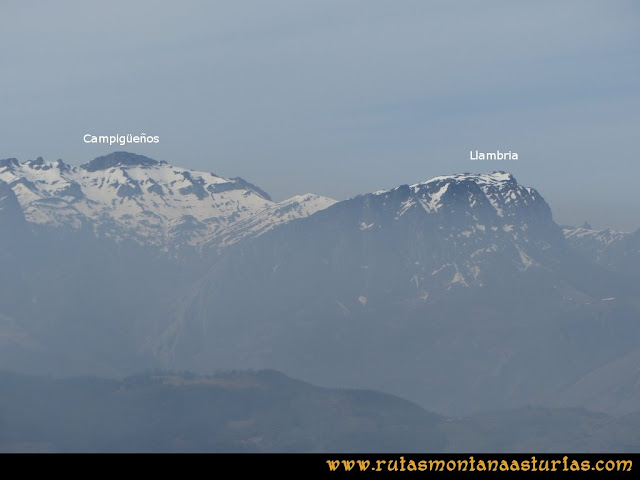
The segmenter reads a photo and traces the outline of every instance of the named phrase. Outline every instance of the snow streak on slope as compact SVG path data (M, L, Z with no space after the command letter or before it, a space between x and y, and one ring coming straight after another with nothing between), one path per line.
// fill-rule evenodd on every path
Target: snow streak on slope
M564 227L563 232L566 239L576 243L583 241L586 242L593 242L603 248L607 246L620 241L631 234L627 233L608 229L599 231L584 226L582 227Z
M247 236L257 236L267 232L277 225L284 223L297 218L309 216L317 211L322 210L337 202L332 199L312 194L305 194L296 196L283 202L270 204L260 211L248 218L240 220L231 226L219 236L221 239L219 243L221 247L227 246Z

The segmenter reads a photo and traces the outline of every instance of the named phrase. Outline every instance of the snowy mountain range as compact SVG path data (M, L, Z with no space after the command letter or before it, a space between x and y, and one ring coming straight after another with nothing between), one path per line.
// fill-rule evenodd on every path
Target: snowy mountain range
M32 373L124 375L155 367L210 373L212 369L274 368L319 384L378 389L407 397L437 412L456 413L533 404L589 405L619 413L630 412L640 399L634 375L640 334L640 296L638 235L559 226L539 192L504 172L449 175L338 201L310 194L275 203L264 191L244 180L188 170L130 153L117 152L76 167L57 162L0 160L0 365ZM180 249L183 255L165 254Z
M53 227L70 227L77 230L90 229L96 234L120 240L132 239L141 244L166 248L184 245L192 246L213 243L222 238L228 244L253 232L263 232L280 223L311 214L334 203L332 199L310 194L298 196L280 203L273 202L267 193L241 178L228 179L216 175L177 167L139 155L125 152L114 152L77 167L65 164L62 160L47 163L41 158L21 163L16 159L0 160L0 182L5 182L14 192L28 221L35 224ZM232 225L233 231L227 232Z
M611 271L622 272L640 279L640 228L634 232L623 232L609 229L601 230L594 229L587 223L580 227L563 226L563 232L569 245L587 259Z
M87 229L98 235L117 240L131 239L142 245L154 245L165 249L183 246L228 246L245 237L259 236L280 224L311 215L336 203L333 199L308 193L275 203L262 189L240 178L228 178L175 166L140 155L126 152L114 152L79 166L66 165L62 160L47 162L40 158L20 163L16 158L0 160L0 210L6 218L11 210L14 224L25 219L31 224L57 228ZM523 233L527 228L526 221L538 218L538 212L550 218L550 209L535 189L519 185L512 175L500 171L489 174L463 174L436 177L431 180L390 190L376 192L371 195L386 198L403 194L404 198L395 214L396 220L417 210L440 217L447 212L455 217L466 201L466 229L458 233L469 239L488 235L486 228L495 233L499 228L516 242L523 268L532 265L533 260L529 258L519 240L525 243L531 238ZM600 263L604 262L605 252L629 241L633 234L608 230L598 231L587 225L582 227L563 227L563 233L574 249L591 251ZM492 218L487 225L478 223L478 216L488 212ZM358 227L363 230L377 227L364 218ZM527 219L523 218L523 212L535 212Z

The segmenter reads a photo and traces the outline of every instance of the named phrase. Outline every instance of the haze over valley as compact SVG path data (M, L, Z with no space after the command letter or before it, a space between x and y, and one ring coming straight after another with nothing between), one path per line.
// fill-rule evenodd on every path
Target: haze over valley
M58 378L85 376L104 378L105 389L143 372L157 371L160 379L188 371L191 376L272 370L324 387L374 390L406 399L407 412L429 411L434 415L480 419L493 412L502 419L530 415L533 407L560 419L569 414L581 428L596 429L593 418L635 418L640 400L637 365L640 333L640 232L598 231L586 225L558 225L540 192L506 172L451 174L337 201L308 192L277 203L264 190L244 179L199 172L135 154L117 151L74 167L60 161L0 159L0 367L7 372ZM613 450L639 445L638 437L602 434L592 447ZM432 444L443 451L455 444L470 449L497 448L498 443L476 444L465 435ZM299 449L358 449L362 436L342 443L300 443ZM55 388L64 396L66 381L37 381L39 388ZM250 450L289 449L288 445L276 443L244 446ZM225 450L241 447L223 435L214 447ZM76 448L33 438L34 444L54 448ZM388 449L399 450L406 442L399 437ZM569 449L583 445L576 438L566 440ZM4 446L20 444L16 437L3 439ZM158 449L181 449L168 442Z

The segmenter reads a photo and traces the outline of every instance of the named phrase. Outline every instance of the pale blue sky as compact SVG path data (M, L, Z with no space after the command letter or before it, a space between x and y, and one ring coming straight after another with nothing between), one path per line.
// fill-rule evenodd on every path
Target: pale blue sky
M0 122L0 157L62 159L75 165L123 147L83 144L83 134L144 133L161 136L158 145L129 146L125 149L194 169L247 178L279 199L312 191L339 199L449 173L509 170L524 184L537 187L550 204L558 223L581 223L588 219L594 226L633 230L640 228L640 147L640 3L633 1L377 1L182 1L40 2L3 0L0 4L0 83L2 115ZM518 162L470 162L469 149L518 151Z

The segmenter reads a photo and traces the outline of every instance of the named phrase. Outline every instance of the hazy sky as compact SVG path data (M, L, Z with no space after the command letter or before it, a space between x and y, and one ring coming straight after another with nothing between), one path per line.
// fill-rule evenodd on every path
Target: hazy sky
M339 199L456 172L511 171L521 183L536 187L550 204L558 223L581 223L588 219L594 226L633 230L640 228L640 2L634 1L390 1L109 1L47 2L0 0L0 157L61 159L77 165L105 153L125 149L185 167L245 178L263 188L277 200L299 193L314 192ZM105 146L83 144L83 134L144 133L161 137L158 145ZM470 162L469 150L519 152L517 162Z

